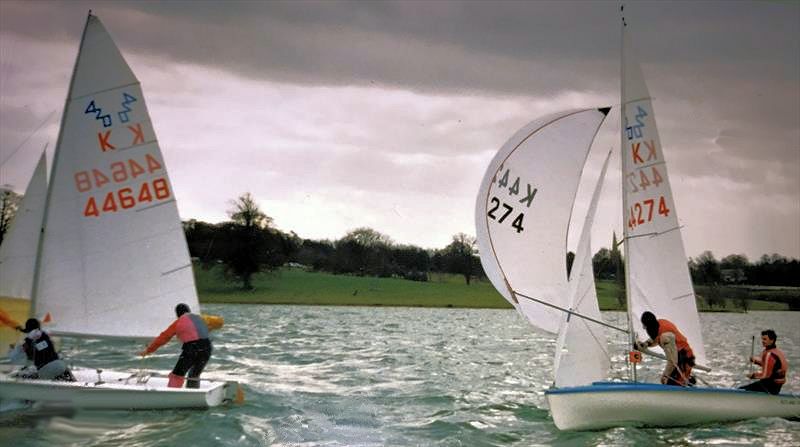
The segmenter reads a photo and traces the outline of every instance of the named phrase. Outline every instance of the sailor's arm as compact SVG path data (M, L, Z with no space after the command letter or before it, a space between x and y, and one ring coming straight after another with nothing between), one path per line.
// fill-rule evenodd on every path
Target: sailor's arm
M172 337L176 335L177 329L176 331L178 320L176 320L148 345L144 351L140 352L142 356L153 353L159 348L168 342Z
M660 337L661 346L664 351L667 361L662 377L669 377L677 366L678 360L678 355L675 336L672 332L665 332Z
M1 324L10 328L13 329L21 330L22 328L20 324L12 318L4 311L0 308L0 324Z

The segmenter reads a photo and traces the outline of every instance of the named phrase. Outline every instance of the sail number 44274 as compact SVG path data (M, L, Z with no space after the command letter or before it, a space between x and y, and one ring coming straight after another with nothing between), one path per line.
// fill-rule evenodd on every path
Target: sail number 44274
M663 196L658 197L657 210L656 207L656 199L648 199L635 203L630 207L627 225L630 229L633 229L640 225L651 222L654 217L654 211L656 212L656 216L660 215L665 217L669 216L670 211Z
M495 197L491 197L491 205L487 213L488 217L500 223L504 223L514 211L513 207L501 201ZM524 230L523 225L524 213L520 212L511 222L511 226L519 233Z

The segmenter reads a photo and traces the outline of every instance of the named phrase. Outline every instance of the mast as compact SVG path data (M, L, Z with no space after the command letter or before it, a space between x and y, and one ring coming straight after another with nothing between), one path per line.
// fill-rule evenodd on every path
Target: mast
M31 293L31 302L29 312L30 317L35 317L36 313L36 306L40 273L42 261L42 252L46 230L45 227L48 217L53 187L52 177L56 170L58 165L59 157L68 107L71 100L75 80L75 76L80 58L89 23L92 17L91 9L89 10L85 25L82 34L76 58L62 115L51 168L51 176L48 182L43 214L37 246L33 282Z
M624 15L624 3L620 9L621 15L620 74L620 95L621 99L620 118L620 151L622 210L623 236L624 245L623 247L626 305L626 309L630 347L635 343L636 338L631 317L630 268L629 246L627 242L629 235L629 231L626 221L628 206L625 188L625 166L624 162L625 152L625 135L624 128L626 120L625 83L625 31L627 26ZM636 364L632 364L631 372L633 381L637 382L636 368Z

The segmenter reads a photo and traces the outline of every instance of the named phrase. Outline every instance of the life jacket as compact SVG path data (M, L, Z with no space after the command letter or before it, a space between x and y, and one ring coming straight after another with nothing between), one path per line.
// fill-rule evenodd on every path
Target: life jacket
M687 358L694 357L693 352L686 338L671 321L664 319L659 319L658 321L659 325L658 334L654 341L659 344L661 335L667 332L671 332L675 335L677 351L685 350Z
M775 384L785 384L786 380L786 375L788 371L788 362L783 352L776 347L765 349L762 353L761 362L763 370L764 378L771 378ZM779 363L777 370L775 367L775 363L768 364L769 355L774 355Z
M179 340L184 343L209 338L209 331L205 322L201 316L190 313L186 313L177 319L176 330L176 334Z
M52 342L46 333L37 329L38 333L33 331L24 339L24 349L29 359L32 360L37 369L59 358L56 352Z

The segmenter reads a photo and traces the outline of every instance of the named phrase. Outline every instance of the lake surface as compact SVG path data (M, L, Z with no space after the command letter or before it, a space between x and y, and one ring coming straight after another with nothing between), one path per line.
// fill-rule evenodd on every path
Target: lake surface
M551 423L543 391L552 383L552 359L555 336L537 332L512 310L236 305L206 305L203 311L224 316L227 326L215 334L215 351L204 377L228 377L244 383L245 404L201 411L81 412L70 414L5 414L0 417L0 445L28 446L49 445L204 446L208 445L255 446L499 446L568 445L800 445L800 422L769 418L733 423L669 429L620 428L591 432L561 432ZM710 384L729 387L744 382L752 336L769 326L778 332L778 343L794 367L784 391L800 393L800 312L752 312L748 314L701 314L707 351L714 372L701 376ZM143 362L134 355L141 347L130 342L62 340L68 361L91 367L171 370L180 346L174 341ZM623 338L611 335L619 348L611 378L625 375ZM645 377L655 379L663 366L660 360L650 359ZM603 313L606 319L621 323L623 313Z

